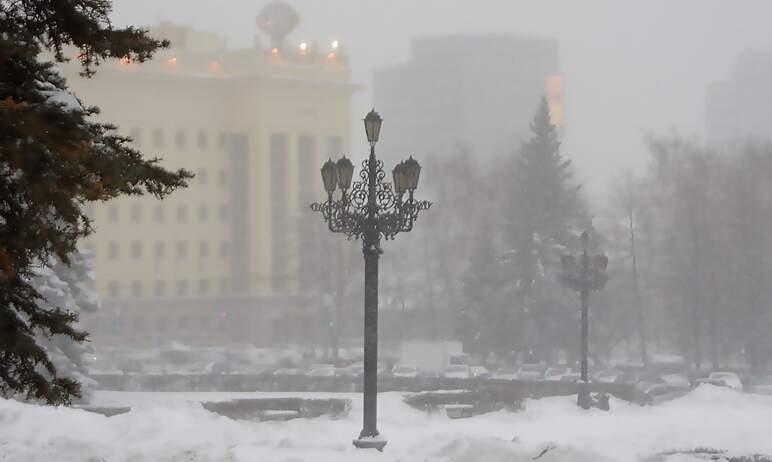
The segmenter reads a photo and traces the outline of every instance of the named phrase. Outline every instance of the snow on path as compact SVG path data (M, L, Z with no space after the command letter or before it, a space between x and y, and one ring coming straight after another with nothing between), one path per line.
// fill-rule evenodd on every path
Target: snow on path
M207 412L196 401L265 396L295 396L299 394L236 393L132 393L98 392L94 404L108 406L133 405L132 412L109 418L79 410L33 406L10 401L0 401L0 461L121 462L255 462L347 462L352 461L405 462L500 462L529 461L549 447L539 462L638 461L663 450L714 447L741 453L772 453L772 397L736 393L730 390L704 385L683 398L655 407L640 407L613 400L611 412L579 410L570 396L528 402L526 411L518 413L501 412L452 421L442 414L427 415L402 404L400 393L384 393L379 396L379 429L390 441L384 453L356 450L350 445L361 426L361 400L357 394L302 394L315 397L340 396L353 398L353 410L345 419L300 419L284 422L254 422L236 421Z

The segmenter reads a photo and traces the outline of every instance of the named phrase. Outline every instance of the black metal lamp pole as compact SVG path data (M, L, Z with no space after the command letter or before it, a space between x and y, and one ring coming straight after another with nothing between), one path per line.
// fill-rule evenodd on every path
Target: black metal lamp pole
M363 428L359 436L353 443L357 448L375 448L381 451L386 443L377 430L377 372L378 350L378 301L379 257L382 252L380 245L381 238L392 239L399 233L411 231L420 211L428 209L432 203L414 200L414 192L417 187L421 167L412 157L396 166L393 171L393 184L384 181L386 175L382 163L375 157L375 145L378 140L382 119L373 109L364 120L370 151L368 159L364 161L360 173L360 180L351 184L354 166L345 156L335 162L328 160L321 169L322 177L328 197L326 202L315 203L311 205L312 210L322 213L330 231L342 233L350 237L362 240L365 265L364 274L364 367ZM339 200L333 197L336 187L342 191Z
M588 357L589 325L589 295L591 290L599 290L604 286L607 279L606 270L609 258L602 254L595 255L591 258L588 253L589 232L585 232L581 234L582 246L582 252L579 263L573 255L566 255L561 258L562 270L560 277L561 281L570 288L580 293L581 307L581 380L577 404L585 409L591 408L591 401L589 391Z

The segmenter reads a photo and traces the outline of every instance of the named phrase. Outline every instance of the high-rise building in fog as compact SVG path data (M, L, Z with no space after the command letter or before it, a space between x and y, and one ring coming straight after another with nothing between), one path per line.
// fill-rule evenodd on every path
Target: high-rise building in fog
M747 52L740 56L732 68L729 77L725 80L711 84L708 88L706 98L706 138L708 143L715 146L742 141L749 138L760 138L772 140L772 68L772 52Z
M499 35L456 35L413 39L409 62L375 72L373 90L375 106L387 120L383 128L392 134L384 137L380 153L400 158L408 154L423 156L442 153L456 145L462 145L478 156L488 156L495 153L508 152L527 136L530 121L542 96L548 96L553 122L560 128L564 125L563 81L558 73L558 46L555 40Z
M162 156L164 167L188 169L196 174L189 187L160 202L150 196L119 199L93 207L96 232L86 245L95 251L97 288L105 307L99 314L82 318L95 340L116 339L145 343L171 339L198 344L220 342L227 338L260 344L270 343L287 319L304 310L317 309L318 294L310 294L301 280L322 263L304 240L314 233L299 233L310 202L324 195L318 173L322 159L346 153L350 140L350 102L353 89L346 57L337 42L321 46L311 43L288 45L285 38L298 21L293 10L275 3L257 19L271 40L269 48L227 49L221 37L166 22L150 29L153 36L172 40L172 48L159 52L152 61L140 65L122 61L104 63L93 80L78 78L75 64L64 67L73 91L87 103L100 106L104 120L114 122L146 156Z

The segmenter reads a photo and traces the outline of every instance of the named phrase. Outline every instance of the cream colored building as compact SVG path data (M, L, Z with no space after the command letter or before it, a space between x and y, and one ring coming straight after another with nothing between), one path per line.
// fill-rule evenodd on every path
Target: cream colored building
M151 197L121 198L93 207L96 232L86 245L94 250L98 291L105 307L99 314L82 319L95 342L117 340L145 344L173 339L194 344L218 343L228 339L262 345L281 340L283 319L305 311L319 309L319 292L306 289L320 263L311 236L319 230L320 217L310 216L308 204L324 196L318 171L323 160L350 151L350 101L354 90L345 54L337 42L321 45L293 43L284 37L291 29L273 34L271 46L228 50L222 37L165 22L150 31L157 38L169 38L173 45L146 63L106 62L92 79L78 78L76 66L64 69L72 89L85 103L100 106L102 119L116 124L146 157L160 157L167 168L184 168L197 174L188 187L161 201Z

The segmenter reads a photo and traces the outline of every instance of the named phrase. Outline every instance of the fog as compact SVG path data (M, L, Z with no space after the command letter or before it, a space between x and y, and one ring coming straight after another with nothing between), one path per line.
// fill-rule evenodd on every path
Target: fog
M298 0L290 2L301 13L301 23L290 40L338 38L350 50L353 80L363 86L352 105L356 130L360 130L360 117L373 105L370 90L373 70L406 61L411 37L444 34L509 34L558 39L560 68L566 82L567 133L564 150L572 157L591 191L601 193L614 173L629 166L640 168L645 161L643 135L675 129L689 137L703 139L705 130L705 96L707 84L726 78L735 59L741 52L771 49L772 45L765 18L772 12L772 5L764 0L731 2L719 0L639 1L592 0L577 2L559 0L529 1L400 0L385 2L350 0ZM169 20L225 34L231 46L250 46L255 32L254 19L261 2L236 0L211 1L159 0L116 0L115 19L117 24L144 24Z
M772 371L772 2L765 0L221 0L0 0L0 235L0 431L0 460L40 460L56 452L61 461L367 460L475 462L492 460L597 461L771 461Z

